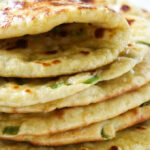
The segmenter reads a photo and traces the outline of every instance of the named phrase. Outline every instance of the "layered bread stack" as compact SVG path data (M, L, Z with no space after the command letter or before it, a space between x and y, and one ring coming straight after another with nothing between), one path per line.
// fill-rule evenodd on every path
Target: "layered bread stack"
M0 3L0 79L1 83L0 90L0 146L2 150L97 150L134 150L132 149L141 150L150 147L150 122L148 121L143 126L139 125L121 132L120 131L150 119L150 41L150 14L123 1L117 0L36 0L2 0Z

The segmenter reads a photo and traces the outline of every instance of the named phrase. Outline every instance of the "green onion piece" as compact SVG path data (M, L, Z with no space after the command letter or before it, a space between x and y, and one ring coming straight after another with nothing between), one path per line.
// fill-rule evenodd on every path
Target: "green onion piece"
M56 89L64 84L62 83L58 83L56 84L51 86L52 89Z
M142 107L146 106L150 104L150 101L146 102L139 106Z
M150 43L149 43L142 41L137 41L137 43L146 45L150 47Z
M53 88L51 89L56 89L62 86L63 85L68 85L66 86L72 85L70 83L66 83L60 82L62 83L58 83L49 87Z
M103 138L108 139L109 139L109 135L106 134L104 130L105 129L102 129L101 134Z
M91 78L85 81L84 84L92 84L100 80L100 78L99 77L95 75L96 76L94 76Z
M17 135L19 131L19 126L8 126L4 128L3 133L3 134L12 135Z

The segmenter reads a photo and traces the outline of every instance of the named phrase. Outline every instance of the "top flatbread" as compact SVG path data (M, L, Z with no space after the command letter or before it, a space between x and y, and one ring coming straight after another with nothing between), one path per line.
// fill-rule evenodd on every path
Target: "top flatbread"
M41 33L46 32L57 26L61 24L68 23L78 22L79 23L92 23L96 25L97 24L104 28L110 28L121 27L123 22L123 20L120 16L115 14L110 10L105 11L102 7L100 8L96 7L93 0L87 0L89 1L81 0L76 0L72 1L68 0L33 0L6 0L1 2L0 11L1 18L0 21L1 26L0 27L0 37L1 39L21 36L28 34L37 34ZM100 1L100 4L103 5L103 1ZM110 20L107 19L110 18Z
M143 58L147 52L147 49L149 52L149 47L142 44L135 43L139 40L141 41L148 42L149 39L150 41L150 35L148 34L150 30L150 25L149 27L148 21L140 17L132 16L128 16L128 19L133 20L134 20L134 23L130 25L131 32L132 34L132 38L130 39L131 43L129 43L122 55L118 57L118 59L112 63L101 68L96 70L93 74L89 73L85 73L80 74L71 76L65 78L65 81L63 77L59 80L55 80L55 82L50 81L50 79L47 79L48 83L42 83L43 79L37 81L41 84L35 84L34 80L26 80L29 81L24 83L26 84L18 85L15 89L12 87L16 87L16 85L12 85L10 81L4 82L2 77L1 81L2 83L0 89L0 105L2 106L17 107L21 107L43 103L50 102L57 99L64 98L68 96L72 95L80 91L89 87L93 84L95 84L100 81L108 80L116 78L122 75L127 72L135 66L135 65L143 60ZM95 75L97 75L99 79L94 82L91 84L87 85L83 84L86 80L90 79ZM52 89L48 87L47 86L54 85L58 85L58 88ZM69 83L69 86L67 86L63 83ZM27 88L28 90L32 91L30 92L25 92ZM136 31L141 31L145 33L144 34L140 34L142 33ZM87 55L85 58L85 56L82 58L87 59ZM100 57L97 54L96 58ZM106 58L107 60L107 57L103 57L104 59ZM87 62L89 63L93 63L93 61L91 62ZM70 63L70 66L74 65ZM2 68L3 66L4 65L0 65ZM74 79L72 83L72 78ZM100 49L100 53L102 52ZM14 57L15 59L15 55L14 53ZM12 50L11 53L13 53ZM65 68L67 68L66 65Z
M9 77L27 77L25 78L33 77L49 77L76 73L84 71L92 70L110 63L113 62L124 49L127 44L129 37L129 28L126 20L122 16L111 10L101 5L98 7L89 1L87 2L83 0L77 1L64 0L38 1L29 0L23 1L2 1L0 8L0 39L4 39L6 40L0 40L0 76ZM39 34L37 35L28 35L30 34ZM13 37L19 37L17 38L12 38ZM6 38L10 38L12 39L5 39Z

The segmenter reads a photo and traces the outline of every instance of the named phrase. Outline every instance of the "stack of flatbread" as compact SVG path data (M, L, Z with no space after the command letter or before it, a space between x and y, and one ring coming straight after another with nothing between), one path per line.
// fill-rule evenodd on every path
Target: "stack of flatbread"
M150 106L150 14L146 11L133 6L128 3L121 0L1 0L0 5L0 104L0 150L104 150L147 150L150 146ZM139 124L148 121L140 126Z

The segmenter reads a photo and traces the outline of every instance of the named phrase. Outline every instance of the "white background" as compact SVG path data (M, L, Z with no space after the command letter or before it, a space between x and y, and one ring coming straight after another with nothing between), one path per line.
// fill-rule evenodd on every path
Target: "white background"
M130 1L134 4L142 8L146 9L150 11L150 0L128 0Z

